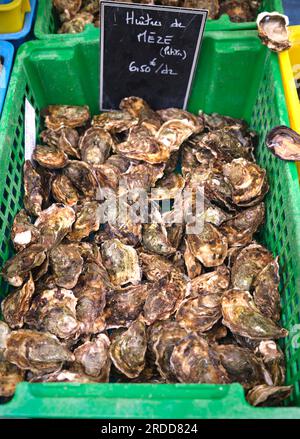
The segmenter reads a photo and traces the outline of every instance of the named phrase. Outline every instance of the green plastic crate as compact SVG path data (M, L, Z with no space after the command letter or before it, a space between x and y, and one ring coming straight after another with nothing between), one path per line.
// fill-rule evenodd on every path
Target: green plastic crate
M228 385L154 384L72 384L58 383L38 384L20 383L12 401L0 406L0 417L153 418L300 418L300 349L293 344L299 334L300 314L300 195L296 168L294 164L281 161L273 156L264 145L264 138L270 128L279 124L288 124L288 119L277 56L262 46L254 31L206 33L189 104L189 110L196 112L201 109L207 112L215 111L237 117L245 118L260 135L260 142L256 152L258 163L267 169L270 191L266 199L267 219L261 236L262 240L274 254L280 256L282 284L283 325L291 331L283 346L287 363L287 383L295 385L294 392L286 407L276 408L254 408L246 402L242 387L238 384ZM9 236L12 222L22 203L22 167L24 159L24 97L28 98L38 111L49 104L88 104L94 114L98 112L99 44L98 38L89 38L84 41L79 37L61 44L53 42L29 42L21 48L13 72L1 122L0 133L0 266L12 253ZM1 280L0 289L2 296L8 292L8 286Z
M56 38L61 38L65 39L74 38L74 34L68 34L60 35L56 33L59 26L58 16L52 6L52 0L39 0L36 20L34 30L35 36L39 39ZM236 23L231 22L228 15L223 15L217 20L208 20L206 26L206 31L242 30L256 29L256 22ZM283 9L282 0L262 0L261 11L277 11L283 14ZM89 24L80 35L84 37L95 36L99 36L99 29L90 24Z

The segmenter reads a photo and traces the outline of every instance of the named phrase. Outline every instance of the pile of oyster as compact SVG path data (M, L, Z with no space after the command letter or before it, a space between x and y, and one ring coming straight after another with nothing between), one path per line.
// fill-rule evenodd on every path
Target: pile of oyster
M51 105L43 112L45 127L30 161L24 163L24 207L14 219L11 236L16 253L3 267L2 276L14 289L2 302L3 321L0 325L0 393L7 397L13 394L16 383L25 379L31 382L87 382L208 383L241 383L247 393L247 400L254 405L274 405L290 395L293 388L284 385L285 377L284 355L275 341L288 335L280 325L279 263L267 249L253 239L264 219L264 197L268 190L266 172L255 163L253 153L256 137L243 121L215 114L196 116L183 110L172 108L155 111L141 98L131 97L122 100L119 111L107 112L91 117L88 107ZM105 208L109 215L113 209L103 197L104 188L120 203L125 198L129 210L136 207L138 189L147 195L145 204L151 208L151 222L142 221L142 215L119 217L118 221L103 221ZM175 214L179 197L185 191L191 191L190 204L178 209L196 213L178 222ZM195 212L198 188L203 188L202 210ZM171 199L168 209L162 209L162 203ZM199 231L193 227L199 219L201 224Z
M135 3L191 8L204 9L208 9L208 19L218 19L222 14L227 14L232 22L245 22L254 21L257 15L262 0L115 0L120 2ZM78 33L82 32L87 24L93 23L98 27L100 26L99 11L99 0L52 0L54 7L58 14L61 25L57 33Z

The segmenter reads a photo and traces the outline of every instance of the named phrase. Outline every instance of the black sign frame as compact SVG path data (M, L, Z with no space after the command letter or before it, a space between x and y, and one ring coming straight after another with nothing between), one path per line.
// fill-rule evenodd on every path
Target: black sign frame
M112 8L116 11L117 9L122 8L129 10L139 10L159 12L177 13L179 17L181 14L189 14L192 16L198 16L202 17L201 24L197 34L197 39L192 61L188 82L185 88L184 100L181 105L176 105L186 110L195 73L200 52L208 11L203 9L193 9L176 7L148 5L149 4L140 4L110 1L111 0L101 0L100 5L100 19L101 23L100 38L100 111L106 111L118 109L119 102L114 101L113 105L106 105L107 99L105 95L104 70L107 65L105 59L105 8ZM138 95L133 91L132 93L129 89L127 95Z

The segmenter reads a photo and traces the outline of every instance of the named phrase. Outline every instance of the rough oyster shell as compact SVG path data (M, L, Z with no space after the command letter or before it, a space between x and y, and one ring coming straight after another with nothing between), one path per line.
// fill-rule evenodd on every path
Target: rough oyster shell
M56 147L52 146L44 145L37 145L33 152L32 157L36 161L43 167L51 169L58 169L62 168L66 166L68 162L68 158L66 154L61 150Z
M264 364L266 368L270 374L272 379L272 384L276 386L282 386L285 382L285 360L284 355L280 348L275 344L277 343L271 340L261 341L255 351L256 354L261 357Z
M129 283L136 284L140 282L141 278L141 269L139 263L138 255L136 251L133 247L123 244L117 239L113 239L108 241L103 242L101 246L101 251L104 264L109 274L111 282L116 286L121 286Z
M83 259L81 256L79 247L75 245L71 244L60 244L51 250L50 257L50 263L53 274L55 278L55 282L57 286L62 287L66 289L71 289L75 287L82 271L83 265Z
M16 387L18 383L23 381L25 377L25 373L18 368L14 365L6 361L0 361L0 397L12 397L15 392Z
M171 272L169 271L174 270L173 263L166 258L157 254L152 254L141 251L139 253L139 258L141 262L142 266L143 274L149 281L157 281L163 278Z
M223 324L229 328L233 333L256 340L277 339L288 336L288 331L287 330L278 326L269 318L260 313L260 312L254 303L251 294L247 291L232 289L223 294L222 303Z
M98 334L92 341L88 341L82 344L74 350L75 360L75 364L84 374L92 377L98 380L97 382L109 382L110 367L111 363L109 355L110 339L104 334Z
M32 297L35 291L35 286L32 277L31 273L30 273L28 281L24 283L21 289L14 292L10 294L2 301L1 306L3 316L5 320L9 325L13 329L18 329L22 327L24 323L25 316L29 309Z
M144 324L139 319L130 325L129 328L116 337L112 342L110 348L110 357L116 368L125 375L130 378L135 378L142 372L145 366L145 357L147 346L146 332Z
M72 230L66 237L71 241L80 241L84 238L89 236L91 232L99 231L101 216L101 209L100 204L96 201L90 201L83 204L77 207L76 212L76 219L73 225Z
M40 175L33 166L29 160L26 160L24 164L23 174L24 186L24 206L27 212L34 216L38 216L42 210L43 198L44 191L43 190L42 180Z
M247 400L251 405L256 406L265 406L263 407L279 405L282 401L288 398L291 394L293 390L293 386L270 386L263 384L255 387L248 392L247 396Z
M22 286L28 274L33 268L38 267L42 265L46 258L46 254L44 246L39 244L32 244L7 261L3 268L2 273L3 277L9 284L13 286L18 287Z
M82 193L84 197L94 199L96 198L98 190L98 182L91 168L86 162L73 160L63 169L63 174L67 176L80 193Z
M11 239L13 243L16 250L20 251L27 247L31 244L36 243L39 241L40 236L39 232L31 222L30 217L26 213L23 208L15 217L12 228L11 233Z
M172 370L179 382L188 383L210 383L214 384L219 383L228 383L228 378L226 372L221 363L218 353L213 347L209 346L208 342L203 338L194 334L190 334L176 344L172 352L170 359L170 363Z
M66 127L73 128L84 126L88 122L90 118L90 114L88 106L79 106L57 105L49 105L46 110L45 124L47 128L55 130Z
M128 130L134 126L138 123L138 118L134 117L129 113L125 111L112 111L110 112L104 112L99 115L94 116L92 120L92 124L94 127L98 127L103 129L113 134L116 133L121 133Z
M94 167L96 167L104 163L109 156L110 152L114 145L114 142L111 136L108 132L101 128L93 127L88 129L80 139L79 146L81 153L82 160Z
M73 34L82 32L87 24L93 23L94 17L93 15L85 11L83 11L74 15L74 16L71 20L65 21L59 29L57 34L62 34L66 33Z
M7 361L16 365L21 369L32 371L34 373L48 373L56 371L61 368L62 364L65 362L70 362L74 361L74 356L54 335L30 330L21 329L17 331L12 331L7 341L7 347L5 353L5 357Z
M40 241L43 247L48 250L59 244L68 233L71 229L72 225L75 220L75 214L72 208L68 206L61 204L56 204L54 203L47 209L41 212L39 216L34 225L39 231L41 236Z
M57 174L52 182L52 195L56 202L66 204L64 205L72 206L76 205L79 200L79 195L77 190L68 177L62 174L58 175Z
M296 132L290 128L285 126L277 126L270 131L267 135L266 140L266 144L272 153L278 157L283 160L300 160L300 135Z
M219 292L223 292L227 290L229 286L230 280L230 272L226 266L222 265L218 267L217 266L216 270L198 276L191 280L191 297L197 297L202 290L207 291L212 293Z

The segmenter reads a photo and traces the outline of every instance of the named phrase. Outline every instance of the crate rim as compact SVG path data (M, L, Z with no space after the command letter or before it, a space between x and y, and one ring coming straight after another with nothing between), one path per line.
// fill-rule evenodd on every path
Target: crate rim
M300 407L295 406L283 407L252 407L247 403L242 386L236 383L227 385L195 384L166 384L162 386L150 384L134 384L103 383L93 384L61 383L33 383L23 382L17 385L16 392L12 400L0 406L0 418L31 417L33 408L35 418L87 418L87 413L82 407L89 407L89 418L145 418L161 418L160 412L167 404L170 419L182 418L207 419L224 419L224 408L230 406L239 410L238 416L236 410L231 417L227 412L225 418L254 419L300 419ZM57 41L49 41L41 40L25 43L20 49L12 74L6 101L4 109L6 113L13 111L13 98L17 83L16 79L18 74L22 69L25 58L34 52L35 48L48 50L57 47ZM290 197L293 201L293 213L289 221L294 222L300 237L300 224L297 224L297 218L300 218L300 192L297 176L297 171L294 163L287 163L292 179L293 188L290 188ZM229 33L225 31L218 32L207 32L206 37L212 35L216 38L229 38ZM82 40L78 37L64 42L66 47L76 46ZM256 31L249 30L240 32L242 38L252 37L257 35ZM0 125L0 146L3 142L8 127ZM132 388L139 388L140 397L135 401L130 395ZM205 399L206 390L214 390L216 398ZM273 60L277 62L277 54L270 54ZM88 41L94 44L97 39L90 37ZM0 163L5 151L0 149ZM185 398L180 399L179 393L185 392ZM64 405L64 412L60 409L62 401ZM113 388L115 396L109 397ZM87 406L87 402L92 402L91 406ZM142 414L137 413L139 407ZM197 411L200 415L196 416ZM164 398L160 399L163 394Z

